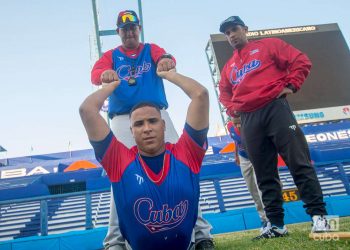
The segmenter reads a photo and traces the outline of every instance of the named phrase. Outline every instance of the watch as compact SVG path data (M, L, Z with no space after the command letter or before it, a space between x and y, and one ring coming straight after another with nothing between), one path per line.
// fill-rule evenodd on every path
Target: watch
M293 85L294 84L288 83L289 84L285 87L291 89L293 93L297 92L297 90L295 86Z
M173 56L171 54L167 53L163 54L159 59L159 60L165 58L173 59Z

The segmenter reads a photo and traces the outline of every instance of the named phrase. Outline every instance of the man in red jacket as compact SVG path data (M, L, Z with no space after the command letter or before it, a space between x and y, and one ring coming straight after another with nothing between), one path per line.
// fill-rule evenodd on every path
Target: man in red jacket
M221 79L219 85L220 93L219 100L227 109L227 114L233 118L234 122L241 123L242 140L245 144L249 157L254 167L259 187L261 191L266 214L272 225L270 229L263 232L256 239L284 236L288 234L284 221L284 211L282 206L283 202L277 167L277 157L279 153L289 168L302 199L305 204L306 211L312 218L313 223L312 232L326 232L329 227L325 217L327 213L323 199L322 191L314 169L311 163L308 146L304 136L292 112L286 99L286 95L297 92L306 78L310 71L311 63L307 56L289 44L277 38L268 38L252 41L247 40L248 28L238 16L231 16L222 22L220 26L220 32L224 33L234 51L232 56L225 65L221 73Z

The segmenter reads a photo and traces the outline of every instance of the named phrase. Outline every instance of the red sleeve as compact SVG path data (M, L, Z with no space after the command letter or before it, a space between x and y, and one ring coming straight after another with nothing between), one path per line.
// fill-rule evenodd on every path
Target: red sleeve
M285 79L286 85L289 83L293 84L296 88L298 90L301 86L310 72L312 64L309 58L303 53L289 44L279 39L274 39L275 41L272 45L272 52L275 57L274 58L279 68L288 70L289 74Z
M233 127L233 122L231 121L229 121L226 125L228 131L232 131L231 130L234 126Z
M241 136L240 131L237 127L234 127L234 131L236 134L236 135L240 137Z
M150 43L152 44L150 44L151 48L151 56L153 61L157 64L161 56L167 52L162 48L155 44ZM176 61L174 57L172 57L172 58L176 65Z
M106 70L113 69L113 60L112 58L113 50L108 50L110 51L105 52L102 56L94 65L91 72L91 82L96 85L101 85L101 81L100 78L102 73Z
M221 103L226 109L227 116L228 115L232 117L234 116L234 112L232 98L233 95L232 90L232 85L227 77L226 73L228 65L228 63L226 63L221 73L221 78L219 84L219 92L220 92L219 96L219 100Z
M199 173L206 150L207 146L205 143L204 147L200 147L188 134L185 129L184 131L183 129L183 133L176 144L175 145L173 151L173 153L176 159L182 162L187 166L190 167L191 171L197 174Z
M129 149L124 145L120 142L113 136L112 140L107 150L102 159L101 164L105 170L111 182L119 182L125 170L130 164L131 162L135 160L136 155L133 151Z

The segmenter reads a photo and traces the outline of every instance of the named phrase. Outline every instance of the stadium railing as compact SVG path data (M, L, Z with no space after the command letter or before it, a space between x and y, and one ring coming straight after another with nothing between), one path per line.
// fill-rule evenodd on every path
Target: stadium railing
M63 194L42 196L40 197L19 199L3 201L0 201L0 208L3 208L16 204L17 207L20 204L25 204L33 202L40 202L40 206L39 221L40 229L38 235L44 236L48 235L48 219L52 213L49 209L48 202L53 200L64 199L70 197L76 197L81 196L85 197L85 224L84 228L87 230L94 228L93 222L92 209L92 194L97 193L109 192L109 189L101 189L99 190L87 191ZM6 213L5 209L1 209L0 225L1 221ZM21 235L12 235L16 238L21 237ZM12 217L16 218L16 215L21 214L18 212ZM0 226L5 228L3 229L6 230L6 226Z
M59 201L53 204L52 200L67 199L73 197L84 197L85 202L85 206L81 207L82 201L75 205L80 208L79 215L77 213L67 216L71 220L82 220L81 216L85 216L85 222L82 228L88 230L98 226L105 226L107 222L98 222L96 210L100 209L100 205L97 206L95 201L92 201L92 196L96 194L101 195L104 193L109 192L109 188L96 190L45 196L12 200L0 201L0 232L2 227L7 231L6 227L14 227L20 224L11 225L9 219L7 219L5 227L3 223L8 207L14 204L27 204L33 202L40 203L40 212L36 211L31 213L35 214L36 231L39 227L37 234L44 236L49 234L49 221L62 202ZM201 181L201 188L200 203L204 213L224 213L229 210L236 209L253 205L246 188L242 177L238 178L230 178L216 177L210 180L206 179ZM320 179L322 188L327 188L328 196L339 195L350 195L350 186L349 182L350 174L350 161L344 162L330 162L318 163L316 167L317 173ZM281 170L281 179L288 188L294 184L288 170L285 168ZM108 204L104 210L103 218L107 221L109 209L108 211ZM25 237L25 234L21 234L21 229L18 233L11 238ZM75 230L77 227L67 225L66 230ZM12 213L14 219L22 212ZM96 216L94 225L93 214L93 208ZM68 210L62 210L64 214L69 212L69 207ZM63 220L56 223L65 224ZM337 186L333 184L336 180Z

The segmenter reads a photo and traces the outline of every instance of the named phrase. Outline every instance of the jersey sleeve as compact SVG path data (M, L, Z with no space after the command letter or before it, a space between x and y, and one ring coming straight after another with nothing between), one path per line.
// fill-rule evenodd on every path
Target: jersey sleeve
M272 43L270 43L272 47L271 48L274 59L279 68L283 69L288 71L288 75L285 79L287 85L288 83L292 84L298 91L304 82L310 71L312 64L310 60L306 55L296 48L280 39L272 39L275 41Z
M210 127L205 128L201 130L196 130L193 128L186 122L185 125L185 129L191 138L200 146L206 145L204 144L207 143L207 136L209 128Z
M175 158L179 160L189 167L194 174L198 174L200 170L205 153L207 149L207 140L205 140L204 144L200 147L195 140L191 138L191 137L186 129L185 130L184 128L183 133L176 144L175 144L173 153L174 153Z
M237 128L233 126L232 121L231 124L229 122L227 125L228 130L230 134L230 136L236 143L241 144L241 141L240 132Z
M114 69L113 68L113 57L112 59L113 50L110 50L105 53L102 56L94 65L91 72L91 82L96 85L101 85L101 80L100 78L102 73L106 70Z
M96 158L101 164L105 170L111 182L116 182L120 181L121 177L125 170L135 158L135 153L129 149L127 147L117 140L115 136L110 132L104 140L96 142L91 142L95 152Z
M234 117L235 116L233 106L232 97L233 95L232 90L232 86L228 78L227 77L227 73L226 73L228 66L228 64L226 64L223 69L221 73L221 76L219 84L219 92L220 92L219 96L219 100L223 105L226 109L226 114L232 117Z
M151 48L151 55L152 59L155 63L156 65L160 59L160 58L162 55L167 53L164 49L155 44L150 43L152 44L150 44ZM176 65L176 60L172 55L172 58Z

